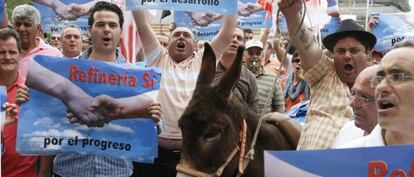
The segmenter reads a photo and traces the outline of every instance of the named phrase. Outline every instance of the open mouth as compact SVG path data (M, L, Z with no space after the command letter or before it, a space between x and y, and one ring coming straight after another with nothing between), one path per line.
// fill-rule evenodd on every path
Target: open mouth
M346 73L347 71L348 73L353 71L354 70L354 66L351 64L345 64L344 68Z
M380 110L384 110L392 108L395 106L394 104L386 100L379 100L378 102L378 106Z
M104 37L103 40L104 42L108 42L112 40L108 37Z
M181 51L185 49L185 47L186 47L184 42L178 42L177 45L177 49Z

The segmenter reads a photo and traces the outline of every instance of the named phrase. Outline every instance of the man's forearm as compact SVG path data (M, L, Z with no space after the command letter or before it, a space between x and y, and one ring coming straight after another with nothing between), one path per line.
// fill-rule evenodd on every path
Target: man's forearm
M217 56L221 56L227 48L227 46L231 43L234 32L237 25L237 16L233 15L224 15L223 18L221 27L219 33L213 39L211 43L212 46L216 55Z
M295 15L291 15L286 17L287 19L287 24L290 37L291 40L295 39L293 44L298 51L301 59L302 67L305 70L309 69L317 63L321 57L322 53L322 51L314 39L313 34L304 24L301 24L302 18L303 17L299 12ZM296 31L297 35L295 36Z
M40 91L52 96L56 97L65 102L74 97L83 97L88 96L84 91L65 78L64 78L58 74L51 71L45 68L35 61L31 59L27 77L26 85Z
M52 168L53 160L55 156L53 155L49 155L51 156L41 156L39 159L40 163L39 168L39 172L38 177L48 177L52 176Z
M147 17L146 12L145 10L139 9L140 10L136 10L132 11L133 17L141 40L144 48L144 53L148 55L151 53L154 48L149 47L155 43L155 45L159 45L160 44L156 41L158 40L153 32L149 22L148 21Z
M309 49L314 42L312 37L312 33L308 30L305 24L300 24L302 19L302 15L299 13L297 14L289 17L285 17L287 18L287 24L289 35L291 40L295 38L296 37L295 41L294 42L294 46L299 50L305 50ZM294 36L296 31L298 30L299 29L297 36Z

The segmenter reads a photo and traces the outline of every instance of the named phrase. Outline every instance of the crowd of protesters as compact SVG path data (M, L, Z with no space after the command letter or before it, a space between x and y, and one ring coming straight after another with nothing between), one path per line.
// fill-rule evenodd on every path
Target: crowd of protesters
M155 32L152 28L147 16L146 10L136 10L132 12L142 44L142 65L159 69L162 75L158 98L152 102L148 108L150 116L156 121L162 120L162 130L158 136L158 156L153 164L138 163L105 156L72 153L53 156L25 156L16 152L16 134L19 117L19 104L28 100L28 86L36 88L35 81L46 84L47 80L37 80L24 83L27 77L31 77L27 67L35 55L42 55L128 64L120 51L119 46L124 18L122 10L117 6L108 2L97 2L89 9L89 33L84 35L79 27L71 25L64 28L60 34L51 34L48 41L44 40L41 28L41 13L32 5L20 5L15 7L8 21L10 25L2 25L0 31L0 85L6 86L7 92L6 117L2 122L1 136L4 147L2 158L1 172L3 177L42 177L53 176L72 177L117 176L167 177L176 175L176 166L180 160L182 135L177 122L191 98L201 66L201 61L203 54L202 42L209 42L217 58L217 67L214 81L220 80L225 72L233 63L239 46L245 47L243 58L244 65L233 93L239 97L259 116L274 112L285 113L299 103L310 100L297 150L379 146L414 143L414 119L410 118L414 113L410 111L414 106L414 58L410 56L414 51L414 43L410 41L403 42L394 49L373 60L374 47L377 40L376 36L351 19L342 20L337 30L323 39L321 49L311 29L301 23L302 0L286 0L278 4L287 21L288 34L283 35L275 31L273 39L268 39L269 29L261 36L253 35L252 30L243 30L237 26L237 15L223 15L222 24L217 35L211 41L197 41L192 31L185 27L177 27L171 30L169 35ZM96 117L97 123L79 117L80 113L73 112L72 122L96 126L106 123L107 117ZM294 39L292 52L283 60L289 40ZM71 91L54 91L57 96Z

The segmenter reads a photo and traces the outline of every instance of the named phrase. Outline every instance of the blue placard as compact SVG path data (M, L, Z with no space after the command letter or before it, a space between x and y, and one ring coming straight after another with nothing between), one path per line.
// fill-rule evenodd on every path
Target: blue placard
M7 91L6 86L0 86L0 121L1 129L3 132L3 128L5 120L6 115L5 108L3 108L3 106L7 101ZM2 153L3 155L3 140L0 144L1 155Z
M395 45L403 41L408 40L414 40L414 13L372 13L370 17L375 16L378 18L378 24L373 26L372 33L377 37L377 41L375 49L380 52L385 53L394 48Z
M1 126L3 126L3 124L5 120L5 108L3 106L7 101L7 91L6 86L0 86L0 118L2 122L1 121ZM2 128L4 127L0 127Z
M214 38L218 33L220 28L221 23L221 19L213 21L213 22L204 27L199 26L195 24L193 23L195 23L187 12L186 12L178 11L180 12L175 12L174 16L174 20L176 24L177 27L186 27L190 29L193 33L196 39L199 40L210 40Z
M3 14L5 9L4 6L5 5L4 0L0 0L0 14L1 12L0 19L0 24L3 24L4 16Z
M174 13L174 21L177 27L187 27L191 29L197 40L211 40L219 31L221 24L221 18L214 18L220 14L212 14L197 12L196 13L179 11ZM248 8L257 7L257 3L256 0L238 0L238 14L243 14L246 16L238 16L238 26L243 29L271 28L272 24L272 17L266 19L266 12L262 9L250 14L247 11Z
M127 10L132 10L141 8L146 9L172 10L177 11L202 12L217 13L232 14L236 14L237 10L236 9L236 0L126 0L126 4Z
M266 13L263 9L251 14L247 16L243 16L239 15L244 13L242 12L245 11L248 6L257 6L257 0L238 0L238 9L239 13L238 22L238 26L243 29L254 29L271 28L272 26L272 16L270 16L266 20Z
M331 20L326 24L324 26L321 30L320 28L321 36L322 38L326 37L328 35L333 33L339 28L340 22L340 18L338 17L331 17Z
M56 33L60 34L62 32L63 28L70 25L74 25L78 26L81 30L83 34L87 34L88 32L88 16L82 16L78 18L75 19L77 20L68 20L60 19L56 13L55 10L45 5L34 2L33 5L40 11L41 15L41 23L42 29L44 33ZM84 5L92 0L61 0L59 1L63 3L58 11L62 13L63 14L71 14L70 10L69 5Z
M153 120L140 118L136 119L113 120L101 128L89 128L85 125L70 123L66 117L68 108L61 100L57 98L38 91L34 89L30 89L30 100L22 104L18 125L17 140L17 151L22 154L36 155L55 154L65 152L73 152L103 155L141 162L152 162L157 155L157 132ZM152 69L148 68L139 67L128 64L121 65L110 62L104 62L88 60L57 58L55 57L37 56L30 62L27 83L31 78L40 77L34 74L30 76L30 70L34 71L34 66L43 67L49 70L58 77L63 79L66 83L62 85L62 80L50 80L53 86L64 87L78 87L89 96L93 98L100 95L107 95L116 99L137 98L133 96L154 93L159 89L160 73ZM77 93L71 93L68 95L81 95ZM80 106L83 100L77 100ZM140 102L133 102L139 107ZM47 76L49 79L54 77Z
M323 150L301 151L265 151L265 177L307 176L305 177L317 177L321 176L326 177L356 177L393 176L392 173L397 171L398 175L397 176L410 176L406 174L413 174L412 170L414 163L414 145L403 145L399 146L374 147L364 148L336 149Z

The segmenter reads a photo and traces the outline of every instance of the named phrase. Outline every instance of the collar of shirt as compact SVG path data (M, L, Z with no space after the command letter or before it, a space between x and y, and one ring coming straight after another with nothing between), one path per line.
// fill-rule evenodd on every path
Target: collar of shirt
M48 44L46 44L44 40L41 38L40 37L36 37L36 40L39 42L37 46L26 54L26 56L41 50L47 49L48 48Z
M116 58L114 62L117 63L126 63L126 60L121 53L119 49L116 49ZM93 47L91 47L87 49L83 52L81 54L79 57L79 59L88 60L92 51Z

